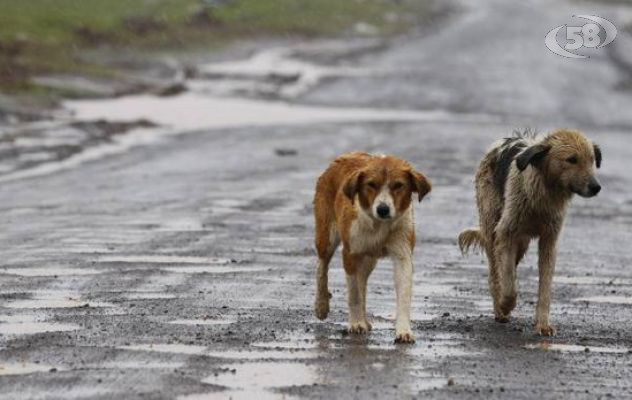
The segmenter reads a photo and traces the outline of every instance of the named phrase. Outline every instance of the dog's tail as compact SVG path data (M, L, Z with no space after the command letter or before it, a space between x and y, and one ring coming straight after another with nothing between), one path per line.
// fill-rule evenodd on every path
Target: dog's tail
M458 243L462 254L465 255L469 252L470 248L482 247L483 242L481 234L479 228L469 228L461 232L458 237Z

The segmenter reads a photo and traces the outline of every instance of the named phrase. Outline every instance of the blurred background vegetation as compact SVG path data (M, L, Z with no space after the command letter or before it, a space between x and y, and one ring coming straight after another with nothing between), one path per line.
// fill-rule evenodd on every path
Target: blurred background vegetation
M94 49L122 50L143 53L198 48L215 49L235 39L266 37L311 37L348 35L385 36L400 33L423 21L429 1L399 0L0 0L0 92L38 91L38 86L29 78L44 74L72 74L96 77L110 77L118 72L86 55Z

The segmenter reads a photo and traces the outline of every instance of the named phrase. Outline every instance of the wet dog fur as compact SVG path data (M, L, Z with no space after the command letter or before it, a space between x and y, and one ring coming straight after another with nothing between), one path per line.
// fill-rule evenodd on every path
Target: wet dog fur
M479 228L463 230L457 239L462 252L466 253L471 246L480 246L486 253L489 265L489 287L493 300L495 317L498 322L507 322L517 301L516 278L516 268L526 252L531 240L538 237L539 259L538 263L539 275L538 301L535 314L535 332L544 336L555 335L555 329L549 322L551 284L556 262L557 242L571 197L575 194L585 197L593 197L600 191L601 187L595 176L595 168L601 167L602 155L599 146L590 142L580 131L560 129L545 135L536 135L527 131L495 143L481 161L475 179L477 205L479 213Z
M325 319L329 312L328 269L331 258L341 242L343 246L342 255L348 295L349 319L349 332L363 334L370 330L371 326L366 317L366 291L368 279L379 258L389 257L393 260L397 307L395 327L396 342L415 342L410 326L410 306L412 294L412 255L415 243L414 219L411 198L415 192L419 201L431 190L431 184L423 174L413 169L407 162L392 156L375 156L360 152L345 153L333 161L318 180L314 200L315 230L315 241L318 258L316 285L315 313L320 320Z

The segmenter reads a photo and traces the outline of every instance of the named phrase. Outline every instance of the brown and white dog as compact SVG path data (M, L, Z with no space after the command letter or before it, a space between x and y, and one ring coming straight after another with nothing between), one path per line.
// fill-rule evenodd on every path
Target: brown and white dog
M459 234L458 241L462 252L466 253L470 246L479 245L485 250L490 268L489 281L490 291L493 298L495 317L498 322L507 322L511 312L515 307L517 298L516 279L516 268L526 252L531 239L539 237L539 283L538 300L535 316L535 329L538 334L548 336L555 335L555 330L549 323L550 296L552 279L555 267L558 237L561 231L568 205L573 194L577 194L583 197L593 197L602 189L595 176L595 167L600 168L602 157L600 147L587 140L583 134L577 131L562 129L540 136L525 132L495 143L481 161L476 177L476 195L479 214L480 228L468 229Z
M413 208L411 204L412 192L417 193L419 202L431 189L431 184L423 174L414 170L407 162L392 156L375 156L360 152L352 152L343 155L334 160L318 180L314 200L315 228L315 243L319 259L317 268L316 281L317 286L315 308L316 316L321 320L326 318L329 312L328 267L331 259L341 240L343 245L342 255L348 294L349 318L349 333L366 333L372 328L366 317L366 295L367 281L379 258L388 256L393 260L397 307L395 327L396 342L413 343L414 339L410 326L410 306L412 294L412 256L415 240Z

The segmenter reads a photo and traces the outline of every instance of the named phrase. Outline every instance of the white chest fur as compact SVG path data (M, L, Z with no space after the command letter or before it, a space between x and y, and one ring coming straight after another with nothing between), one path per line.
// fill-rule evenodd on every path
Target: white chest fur
M379 221L371 217L363 210L357 206L357 218L353 221L351 225L349 241L350 251L353 254L370 253L381 253L383 250L395 236L400 240L406 240L406 233L413 227L412 206L398 218L391 220ZM404 235L399 235L399 233L404 233Z

